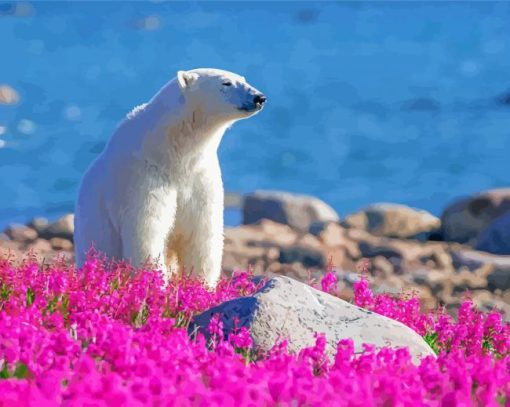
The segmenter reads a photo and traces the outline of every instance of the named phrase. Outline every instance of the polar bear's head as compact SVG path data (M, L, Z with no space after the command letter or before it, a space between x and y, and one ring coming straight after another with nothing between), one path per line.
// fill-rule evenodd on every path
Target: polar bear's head
M214 117L220 120L231 121L239 120L252 116L261 110L267 98L258 90L246 82L245 78L231 72L215 69L196 69L188 71L179 71L177 74L177 81L182 94L187 104L193 109L198 109L204 114L209 117Z

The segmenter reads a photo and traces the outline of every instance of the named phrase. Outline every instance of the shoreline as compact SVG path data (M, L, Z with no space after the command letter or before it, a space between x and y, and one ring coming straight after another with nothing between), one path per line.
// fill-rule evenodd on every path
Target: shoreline
M252 269L255 274L269 276L278 275L289 276L304 282L319 281L331 262L338 278L342 298L348 300L353 298L352 285L359 277L359 268L363 266L375 291L395 294L416 291L425 309L445 306L448 311L454 311L468 291L476 305L485 310L498 307L510 318L510 254L494 254L477 249L477 240L455 241L450 238L465 238L464 234L473 232L473 225L480 227L480 219L474 218L471 212L462 215L462 207L457 203L446 209L441 219L423 211L396 204L376 204L357 213L341 218L326 204L316 198L272 191L260 191L243 197L241 225L225 227L223 266L224 273L230 274L237 269ZM16 259L23 257L31 250L35 251L39 260L51 261L59 252L69 261L73 261L73 214L68 214L52 222L38 217L24 225L12 225L0 233L0 253L11 251ZM490 227L485 210L492 213L507 202L510 209L510 189L477 194L466 205L480 215ZM491 196L497 205L488 204Z

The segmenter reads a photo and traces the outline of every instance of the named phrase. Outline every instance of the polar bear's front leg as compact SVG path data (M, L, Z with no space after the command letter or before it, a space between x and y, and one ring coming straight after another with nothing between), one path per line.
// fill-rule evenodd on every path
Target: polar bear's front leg
M196 227L192 232L188 245L183 250L181 263L187 269L191 271L201 279L202 279L207 286L211 288L215 287L220 277L223 251L223 217L221 212L212 224L209 219L204 219L204 217L199 217L195 225Z
M200 278L211 288L215 287L220 277L222 261L224 236L223 235L223 190L221 186L214 187L214 183L210 183L201 191L196 193L193 200L183 209L186 213L185 218L190 221L180 224L186 244L183 247L180 256L180 265L191 271Z
M139 267L148 261L153 261L160 266L165 278L168 278L168 271L165 265L166 243L167 238L174 226L176 209L176 197L175 192L169 195L161 196L154 192L149 192L144 198L141 205L137 206L127 211L127 216L124 217L121 229L123 258L130 260L135 267Z

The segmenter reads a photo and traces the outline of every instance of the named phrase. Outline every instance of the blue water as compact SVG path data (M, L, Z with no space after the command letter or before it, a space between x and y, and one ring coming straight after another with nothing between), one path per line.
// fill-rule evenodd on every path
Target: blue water
M8 83L20 93L21 101L17 106L0 106L0 126L6 127L0 141L0 225L38 215L53 217L71 210L81 175L103 146L118 122L132 107L149 99L177 70L199 67L217 67L240 73L269 97L269 104L260 115L235 125L226 135L219 151L226 190L244 192L260 189L280 189L316 195L333 205L343 215L375 201L389 201L413 205L437 213L454 198L483 189L510 185L510 107L497 104L496 98L510 89L510 3L288 3L163 3L33 3L28 6L28 17L11 16L13 7L0 2L0 83Z

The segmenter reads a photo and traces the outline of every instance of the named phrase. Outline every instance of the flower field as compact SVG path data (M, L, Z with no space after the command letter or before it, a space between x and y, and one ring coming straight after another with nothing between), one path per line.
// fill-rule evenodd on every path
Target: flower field
M6 259L0 259L0 406L104 405L127 406L158 405L201 406L242 406L277 405L340 406L499 406L510 405L510 328L496 311L485 314L478 312L467 298L455 319L440 311L423 315L417 298L373 295L365 278L355 284L355 301L358 305L403 322L421 334L439 356L424 358L419 366L413 364L406 349L375 349L367 344L363 354L354 354L352 342L347 338L339 343L334 361L324 355L325 341L319 332L316 337L316 345L295 355L287 353L285 337L266 355L254 348L248 331L241 329L223 338L219 320L213 320L209 328L213 339L208 343L201 335L190 341L186 328L193 316L226 300L252 294L259 288L246 272L237 274L230 279L223 278L214 292L207 291L197 280L181 275L165 286L157 272L150 269L134 270L124 264L112 264L92 257L80 271L59 261L43 267L30 260L19 266L14 266ZM322 290L336 294L336 276L327 271L321 283Z

